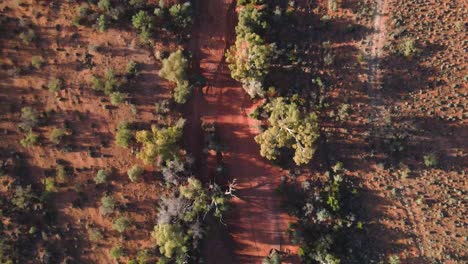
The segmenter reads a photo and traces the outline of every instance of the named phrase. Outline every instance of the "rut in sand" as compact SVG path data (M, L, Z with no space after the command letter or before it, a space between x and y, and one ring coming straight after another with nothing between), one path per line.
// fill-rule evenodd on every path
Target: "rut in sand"
M201 0L194 5L198 14L190 46L194 61L194 68L198 68L200 73L207 79L206 86L194 93L191 107L187 112L188 124L187 129L191 136L188 148L197 157L201 156L201 147L200 120L215 123L221 141L227 147L223 154L223 161L226 165L229 179L237 179L237 198L233 198L233 204L230 215L226 220L227 228L233 240L233 252L231 256L220 256L227 245L223 245L222 241L209 242L209 251L206 255L207 263L219 263L220 258L225 263L259 263L273 248L285 252L294 252L298 249L291 245L286 234L288 223L293 220L280 208L280 201L275 191L279 184L284 173L278 168L272 166L260 156L258 146L253 138L257 133L257 121L246 116L255 108L255 105L237 82L231 79L224 55L228 47L233 43L235 35L234 29L237 22L236 7L236 1L230 0L221 0L217 1ZM212 178L210 166L201 169L203 177Z

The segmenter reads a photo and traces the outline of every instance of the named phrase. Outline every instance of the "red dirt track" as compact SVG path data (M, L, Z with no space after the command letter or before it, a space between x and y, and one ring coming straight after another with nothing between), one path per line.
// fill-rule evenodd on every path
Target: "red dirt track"
M279 197L275 193L284 172L272 166L259 155L259 149L253 138L257 133L257 122L246 115L255 107L253 103L237 82L230 78L229 72L224 56L226 49L233 43L235 35L234 29L236 22L236 1L230 0L218 0L214 1L202 0L195 4L198 15L190 48L193 55L194 67L198 68L207 81L206 86L201 90L194 91L191 108L187 113L188 123L187 129L191 136L188 148L196 156L201 156L201 149L200 120L216 123L221 142L228 148L223 153L223 162L227 165L229 179L237 179L237 198L233 198L233 204L230 215L225 221L234 243L233 250L234 256L221 256L225 246L222 241L211 242L206 258L208 263L258 263L274 248L284 252L296 252L297 248L291 245L285 232L291 219L285 212L281 211ZM208 178L213 179L209 171L211 166L202 169L202 174L208 173Z

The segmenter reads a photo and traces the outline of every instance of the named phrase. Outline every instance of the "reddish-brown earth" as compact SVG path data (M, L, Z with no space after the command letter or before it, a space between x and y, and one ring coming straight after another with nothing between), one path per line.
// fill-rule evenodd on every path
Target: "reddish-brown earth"
M279 185L283 172L278 168L271 165L259 155L259 149L253 138L258 132L257 127L259 123L247 116L255 106L251 100L238 83L231 79L224 55L226 50L233 42L236 19L235 7L236 1L223 0L225 1L199 1L196 8L200 11L192 40L191 48L194 56L194 63L199 63L200 72L207 80L206 86L195 92L192 103L193 107L188 114L190 131L199 130L198 126L201 120L215 123L222 143L226 145L227 150L223 152L223 161L227 166L227 176L230 180L237 179L237 198L233 198L232 214L226 220L227 227L232 237L234 244L234 256L220 256L220 252L227 246L226 242L218 241L211 243L207 255L208 263L225 263L229 261L233 263L260 263L262 258L268 255L271 249L275 249L285 252L296 252L296 247L289 242L286 232L289 223L292 219L280 209L280 202L275 190ZM190 150L194 153L200 153L201 144L195 131L190 141ZM210 180L214 175L211 166L208 170Z

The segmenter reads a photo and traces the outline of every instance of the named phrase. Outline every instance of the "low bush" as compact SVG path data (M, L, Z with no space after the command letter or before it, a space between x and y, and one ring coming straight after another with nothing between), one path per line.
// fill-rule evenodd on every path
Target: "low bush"
M133 134L128 123L124 121L118 125L116 134L115 138L115 142L119 147L128 148L130 145L133 138Z
M135 165L127 171L127 173L131 182L135 182L139 181L139 180L143 174L144 173L144 169L138 165Z
M60 144L60 143L65 135L66 133L64 129L60 128L54 128L51 132L49 136L49 140L56 145Z
M19 37L23 42L25 44L29 44L36 39L36 35L34 31L35 30L29 29L27 31L23 32L20 33Z
M113 259L117 259L122 257L125 256L125 251L123 247L121 246L115 246L117 247L113 247L110 251L110 255Z
M99 209L100 213L105 216L110 214L114 212L115 209L117 204L113 197L109 195L106 195L101 198L101 205Z
M190 95L192 89L189 83L187 75L188 65L188 61L183 54L182 50L178 50L178 51L171 53L168 58L162 61L162 67L159 73L161 77L176 83L176 87L174 90L174 101L181 104L185 103Z
M94 179L94 180L96 184L101 184L106 183L109 177L109 173L106 170L100 169L97 173Z
M19 125L18 125L20 129L24 131L28 131L35 127L39 122L39 117L37 111L31 107L23 107L21 110L21 121Z
M57 182L61 183L65 183L69 180L69 176L70 177L66 167L62 165L57 165L56 170L56 178Z
M411 39L405 39L407 40L403 40L398 46L398 53L403 56L407 58L411 58L419 53L421 51L417 48L415 40Z
M436 154L434 153L429 153L431 154L424 155L423 160L424 158L424 163L426 167L436 167L438 164L438 158Z
M141 39L145 42L149 42L151 41L153 26L154 28L154 17L149 14L148 12L142 10L135 14L132 18L132 24L139 32Z
M98 242L102 240L103 238L103 236L102 231L96 228L90 228L88 231L88 236L90 241L94 242Z
M20 144L24 147L28 147L38 145L39 143L39 136L36 134L31 130L29 130L26 134L24 138L20 140Z
M112 105L119 105L125 101L125 97L123 93L117 92L112 92L110 96L110 101Z
M96 91L103 91L104 89L104 84L98 77L93 75L91 78L91 81L92 89Z
M53 192L57 192L58 190L56 186L56 182L55 178L51 177L46 177L44 180L44 187L46 192L49 193Z
M126 217L120 217L116 219L115 219L113 223L113 229L119 232L119 233L123 233L128 228L130 224L130 220Z
M44 60L42 56L33 56L31 59L31 65L38 70L42 67L45 61Z
M63 81L61 79L57 78L53 78L51 79L50 79L47 86L49 91L52 92L57 92L61 90L63 85Z
M99 16L96 22L96 26L97 28L100 32L104 32L106 31L108 27L108 23L109 23L107 18L105 14Z
M138 75L139 73L139 64L136 62L132 60L128 62L126 66L126 73L127 77L134 77Z
M172 5L169 9L169 14L171 18L172 22L172 27L174 31L180 34L182 33L186 33L190 28L193 22L192 17L192 7L190 2L186 2L182 4L176 4Z

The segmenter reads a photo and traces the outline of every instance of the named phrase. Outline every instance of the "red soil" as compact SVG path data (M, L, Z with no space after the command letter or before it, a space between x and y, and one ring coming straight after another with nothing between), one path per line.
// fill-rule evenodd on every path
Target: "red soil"
M227 228L232 236L234 243L234 263L258 263L274 248L284 252L296 252L297 248L290 243L286 233L288 223L293 220L285 213L281 211L279 198L275 191L281 180L282 173L280 169L272 166L259 155L259 149L253 138L258 132L256 128L259 123L247 116L255 106L239 84L230 78L229 71L224 56L226 50L233 42L235 36L234 29L236 22L236 1L231 0L215 1L205 1L198 2L196 8L200 13L192 40L191 47L193 54L195 67L200 67L200 71L207 80L206 86L202 90L194 92L193 109L189 109L188 120L188 129L192 136L189 143L189 150L196 156L201 153L200 119L216 124L222 143L227 146L227 150L223 153L223 162L227 165L229 180L237 179L237 198L233 198L232 214L227 218ZM219 263L221 258L225 264L232 256L219 256L226 247L222 241L214 241L212 245L208 245L209 251L206 255L208 263ZM209 168L201 168L206 172Z

